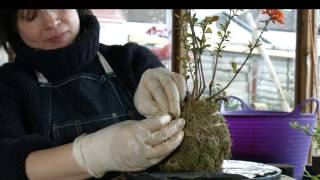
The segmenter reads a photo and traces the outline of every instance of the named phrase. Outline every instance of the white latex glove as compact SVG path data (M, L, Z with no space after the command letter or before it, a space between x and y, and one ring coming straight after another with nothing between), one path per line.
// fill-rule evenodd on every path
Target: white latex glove
M158 116L140 121L129 120L111 125L94 133L79 136L73 143L73 155L78 164L94 177L98 178L103 176L108 171L137 171L146 169L151 166L157 164L179 146L183 139L184 134L183 130L185 122L184 119L177 119L171 121L171 117L168 115Z
M143 73L136 91L134 95L134 102L135 106L139 113L147 117L155 115L159 115L164 113L168 113L174 117L172 118L176 118L180 117L180 103L184 100L186 93L187 88L184 76L180 74L171 71L162 67L157 68L149 69Z

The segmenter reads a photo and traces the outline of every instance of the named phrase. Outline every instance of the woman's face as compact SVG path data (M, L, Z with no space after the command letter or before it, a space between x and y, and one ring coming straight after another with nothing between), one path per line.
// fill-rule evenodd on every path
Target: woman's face
M30 47L35 48L46 50L51 50L65 47L71 44L79 33L80 26L80 22L77 10L71 9L43 9L39 10L22 10L18 11L17 20L17 25L18 33L24 42Z

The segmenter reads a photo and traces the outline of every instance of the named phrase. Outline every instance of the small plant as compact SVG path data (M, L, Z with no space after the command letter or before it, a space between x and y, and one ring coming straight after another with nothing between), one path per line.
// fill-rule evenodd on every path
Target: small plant
M312 127L308 124L304 125L299 124L297 121L290 122L290 127L304 132L306 135L311 136L313 140L317 143L317 145L316 149L320 149L320 127Z
M188 90L188 95L182 107L181 116L186 120L184 141L176 151L160 164L161 169L167 171L216 171L220 170L224 159L231 158L231 147L232 143L227 125L223 117L217 113L218 109L218 101L225 97L225 91L230 85L239 73L248 60L252 57L252 53L255 48L261 45L260 40L267 27L270 22L276 22L283 23L283 14L280 10L274 9L263 10L261 14L267 14L266 19L262 21L264 25L258 37L253 41L249 41L248 46L248 54L239 68L235 62L231 63L231 67L234 73L232 79L223 87L215 81L217 67L222 58L223 49L226 47L224 43L230 40L232 34L229 28L232 21L238 14L242 10L239 9L231 10L229 12L227 21L219 25L220 29L217 34L219 40L212 54L213 60L215 62L211 79L207 82L204 76L204 70L202 62L202 56L205 51L210 51L211 43L208 42L207 36L211 36L213 32L210 26L218 21L219 16L210 16L201 21L197 18L196 14L191 12L191 10L186 10L186 13L178 17L178 22L182 28L182 45L185 52L185 56L177 58L183 62L184 74L187 82L192 81L192 88Z
M316 175L312 175L307 171L305 171L306 175L304 176L310 178L310 180L320 180L320 174Z
M303 125L300 124L296 121L290 122L290 127L301 131L305 133L307 135L312 137L312 140L316 142L317 146L316 148L315 146L316 151L318 149L320 149L320 127L315 127L311 128L309 124ZM312 180L320 180L320 174L316 175L312 175L307 171L305 170L306 175L305 176L310 178Z

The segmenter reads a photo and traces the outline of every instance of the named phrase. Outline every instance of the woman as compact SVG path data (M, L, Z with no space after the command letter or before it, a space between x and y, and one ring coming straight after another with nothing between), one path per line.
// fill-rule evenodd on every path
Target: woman
M1 45L7 49L11 46L16 56L14 62L6 64L0 68L0 163L1 179L83 179L92 177L100 178L108 172L117 171L137 171L146 169L158 163L178 147L183 138L184 119L179 118L180 114L180 103L185 96L186 86L182 76L165 69L155 55L145 48L136 44L131 43L121 46L107 46L99 43L99 23L89 10L49 10L14 10L2 11L0 17L0 37Z

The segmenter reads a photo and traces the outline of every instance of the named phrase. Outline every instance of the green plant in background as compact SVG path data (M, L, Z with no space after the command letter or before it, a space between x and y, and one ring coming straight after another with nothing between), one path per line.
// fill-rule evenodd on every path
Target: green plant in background
M318 175L312 175L307 171L305 171L306 175L304 176L310 178L312 180L320 180L320 174Z
M320 127L315 127L311 128L309 124L303 125L300 124L296 121L290 122L290 127L304 132L306 135L311 136L313 140L317 143L317 145L316 149L320 149Z
M316 148L315 146L316 151L318 149L320 149L320 127L316 126L316 127L311 128L309 124L303 125L300 124L296 121L290 122L290 127L301 131L305 133L307 135L313 138L311 139L316 142L317 146ZM309 177L312 180L320 180L320 174L316 175L312 175L307 171L304 172L306 173L305 177Z

